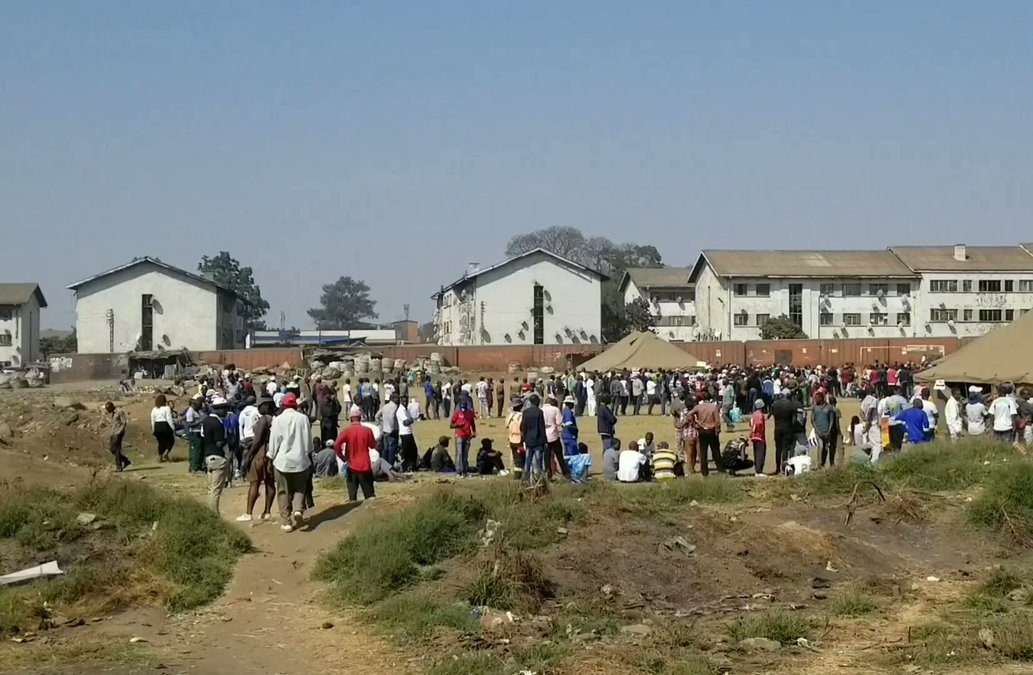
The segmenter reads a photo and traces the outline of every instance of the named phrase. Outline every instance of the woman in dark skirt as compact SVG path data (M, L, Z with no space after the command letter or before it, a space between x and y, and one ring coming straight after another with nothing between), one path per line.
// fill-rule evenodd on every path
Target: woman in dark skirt
M175 442L175 425L172 410L163 394L159 394L155 399L154 407L151 412L151 422L152 432L156 440L158 457L161 462L167 461L168 457L172 450Z

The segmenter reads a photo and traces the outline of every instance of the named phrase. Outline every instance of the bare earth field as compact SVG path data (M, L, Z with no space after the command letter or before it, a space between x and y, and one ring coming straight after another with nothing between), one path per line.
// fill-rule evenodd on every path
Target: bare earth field
M0 673L170 673L427 672L434 675L538 673L695 675L701 673L1033 673L1033 590L1028 592L1033 509L999 499L974 515L1005 475L1026 475L1028 462L1008 447L980 446L891 463L877 473L847 466L798 479L711 476L664 485L605 486L598 476L584 486L554 485L546 495L521 490L511 478L465 479L420 475L404 483L378 484L378 499L350 509L338 480L319 485L306 530L284 535L274 524L243 526L231 521L242 511L246 489L237 485L224 494L222 518L250 539L253 551L237 559L224 591L204 607L174 611L154 597L126 596L126 602L101 602L104 588L53 609L64 621L37 631L9 630L0 646ZM204 478L187 475L184 443L176 444L176 462L157 464L148 427L149 394L114 399L131 416L127 443L133 468L112 478L98 415L111 390L79 390L0 393L0 479L25 491L37 485L70 492L109 478L200 501L205 497ZM658 441L675 441L670 417L621 417L617 433L626 443L652 430ZM421 449L449 430L444 421L426 421L415 427ZM483 420L478 434L506 447L502 420ZM592 418L580 422L598 466L601 458ZM12 572L14 549L5 548L0 517L0 573ZM41 548L39 563L57 551L83 556L81 549ZM499 525L487 543L480 533L490 518ZM57 397L71 397L85 409L69 411ZM855 413L856 401L841 403L845 419ZM58 559L67 572L78 562Z

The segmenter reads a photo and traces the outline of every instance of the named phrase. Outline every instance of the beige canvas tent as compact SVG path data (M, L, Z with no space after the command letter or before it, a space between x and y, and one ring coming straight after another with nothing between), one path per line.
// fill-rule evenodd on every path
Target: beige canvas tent
M967 344L952 354L942 359L927 369L916 374L916 381L933 382L939 380L980 384L999 384L1005 382L1027 385L1033 384L1033 312L1029 312L1008 325L998 328Z
M693 355L647 331L632 333L600 354L580 365L580 370L605 372L611 370L632 369L670 369L693 368L700 364L699 359Z

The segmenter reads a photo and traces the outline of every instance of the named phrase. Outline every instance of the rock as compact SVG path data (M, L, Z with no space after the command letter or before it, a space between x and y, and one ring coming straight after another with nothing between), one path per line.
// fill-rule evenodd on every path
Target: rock
M928 582L939 582L940 578L931 575L926 578L927 583Z
M70 426L78 422L79 418L79 414L76 412L71 412L62 418L62 423L66 426Z
M480 618L480 622L483 629L488 630L500 628L510 622L510 620L505 613L493 610L485 611Z
M568 532L567 528L560 527L556 529L557 534L563 535L567 535L569 533Z
M812 579L811 586L814 589L825 589L831 587L831 582L828 580L820 577L816 577Z
M620 632L624 634L638 636L647 636L653 631L649 626L642 624L635 624L621 627Z
M1025 588L1017 588L1008 593L1007 598L1011 601L1021 603L1025 603L1029 597L1029 591Z
M994 645L994 636L991 630L984 627L978 631L978 636L981 642L986 649L992 649Z
M594 633L577 633L571 637L571 641L576 643L580 643L594 641L599 640L600 636Z
M29 387L28 382L25 378L21 377L13 377L10 382L11 389L24 389Z
M334 625L331 621L327 621L322 623L321 627L324 631L325 630L333 629Z
M824 600L828 597L826 593L820 592L815 592L812 594L812 598L816 600Z
M0 422L0 440L7 440L13 438L13 432L10 426L4 422Z
M68 396L59 396L54 399L53 403L55 407L74 410L84 410L85 406L80 402Z
M781 649L781 643L762 637L742 639L738 644L738 648L749 651L763 651L772 652Z
M130 643L134 644L141 643L145 643L148 641L144 638L140 637L133 637L130 639Z
M88 526L95 522L98 517L94 514L86 512L82 512L76 517L76 521L79 525L84 526Z

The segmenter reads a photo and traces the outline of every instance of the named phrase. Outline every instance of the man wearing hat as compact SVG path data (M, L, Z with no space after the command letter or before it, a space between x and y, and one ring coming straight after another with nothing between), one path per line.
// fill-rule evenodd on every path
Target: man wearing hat
M519 480L523 471L524 459L522 455L522 434L521 430L522 410L524 403L524 399L519 396L514 396L511 401L511 411L506 421L507 435L513 462L513 470L515 478Z
M372 429L362 423L363 411L359 406L353 404L349 410L350 425L343 430L334 445L335 452L340 460L347 463L346 483L350 502L357 501L359 488L361 487L364 501L375 497L372 465L370 451L375 450L377 446L376 438Z
M217 396L211 400L211 412L201 421L200 430L205 468L208 476L209 498L209 505L218 515L221 494L230 481L231 464L229 455L228 440L223 420L228 410L228 403L224 398Z
M298 411L298 399L294 393L284 395L282 402L282 412L274 418L271 426L269 447L267 453L275 471L275 481L281 519L281 529L289 533L300 526L304 519L305 501L311 469L311 456L312 442L311 425L308 416Z
M565 456L574 456L578 454L578 440L579 432L575 412L576 400L573 396L568 394L563 400L562 423L562 440Z

